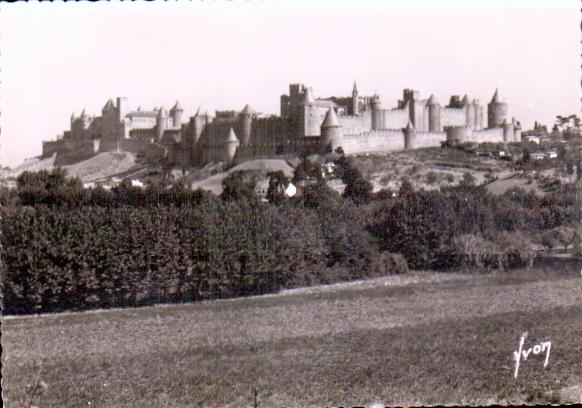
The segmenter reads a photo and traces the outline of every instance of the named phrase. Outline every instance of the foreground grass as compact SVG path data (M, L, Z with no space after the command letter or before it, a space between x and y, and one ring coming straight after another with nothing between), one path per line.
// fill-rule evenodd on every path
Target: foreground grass
M382 278L355 285L339 285L269 296L194 304L7 319L2 319L3 373L4 402L7 407L22 407L27 403L38 372L48 386L37 406L62 406L137 407L252 406L256 388L258 406L354 406L381 402L391 405L517 401L547 397L557 390L582 383L582 279L577 271L555 273L520 273L493 275L467 275L420 273L411 276ZM541 356L530 357L521 367L517 381L513 378L512 352L517 349L520 333L528 330L527 346L546 340L552 341L550 363L544 370Z

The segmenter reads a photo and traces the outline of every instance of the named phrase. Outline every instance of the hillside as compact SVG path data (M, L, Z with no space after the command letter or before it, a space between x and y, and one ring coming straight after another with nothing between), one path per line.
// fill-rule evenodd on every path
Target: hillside
M14 168L2 173L3 178L12 177L18 177L22 172L26 171L33 172L43 170L47 170L49 171L53 169L56 158L56 153L50 157L46 158L35 157L27 159L20 165Z
M123 152L105 152L97 155L87 160L68 166L64 167L69 175L78 177L85 182L103 180L128 171L136 166L136 158L133 153Z
M249 170L255 170L266 176L267 173L273 171L282 171L286 176L292 178L294 169L285 160L277 159L260 159L244 162L224 172L213 175L203 180L192 182L191 186L194 189L200 188L211 192L215 194L222 194L222 180L229 174L236 171Z
M62 168L66 170L68 175L79 177L83 182L98 181L105 180L109 178L129 171L136 166L136 158L133 153L123 152L105 152L88 159L72 165L62 166ZM51 171L55 166L56 154L48 158L43 158L37 157L28 159L22 164L10 170L3 173L3 178L18 177L23 171L37 171L44 170Z
M491 275L469 275L420 272L365 281L290 291L275 295L191 304L2 319L3 398L7 407L30 405L31 385L41 380L48 384L43 396L32 401L39 406L83 406L116 407L154 406L177 407L220 406L230 407L253 406L255 389L257 406L340 406L373 405L481 404L555 401L563 403L581 401L582 355L582 282L578 268L556 268ZM512 353L517 349L520 334L529 330L528 345L547 340L553 343L548 367L542 368L543 358L533 355L521 365L518 379L514 379Z

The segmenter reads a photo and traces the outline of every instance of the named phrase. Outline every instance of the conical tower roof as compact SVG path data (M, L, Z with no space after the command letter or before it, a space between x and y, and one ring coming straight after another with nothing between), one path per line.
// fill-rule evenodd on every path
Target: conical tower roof
M102 109L103 110L105 110L109 109L113 107L113 103L112 99L109 99L106 103Z
M341 125L337 116L334 109L331 106L326 114L326 115L321 127L323 128L336 127L341 127Z
M242 115L251 115L255 113L255 112L247 103L241 112Z
M491 103L498 103L500 102L500 98L498 94L498 89L496 89L491 101Z
M87 117L84 107L83 109L80 116L82 118L86 118L86 115Z
M357 85L355 80L353 86L353 91L351 91L355 94L359 93L358 92L358 90Z
M469 99L467 95L468 94L465 94L462 99L461 101L461 105L464 106L468 104L469 103Z
M200 113L201 107L198 107L197 111L195 112L194 117L198 117Z
M234 142L234 143L239 142L239 141L232 127L231 127L229 131L229 133L225 142L229 143Z
M312 95L310 87L306 87L303 97L302 102L303 105L312 105L316 102L315 101Z
M158 117L161 118L166 118L167 116L167 112L163 106L161 106L158 112Z
M437 99L434 95L435 94L431 94L430 98L428 100L428 105L440 105L439 101Z
M171 109L171 112L178 111L183 111L183 109L178 99L175 104Z

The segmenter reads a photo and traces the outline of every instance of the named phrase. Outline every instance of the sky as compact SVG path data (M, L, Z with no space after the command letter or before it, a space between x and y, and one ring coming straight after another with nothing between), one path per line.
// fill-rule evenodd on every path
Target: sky
M279 113L279 95L288 92L288 83L303 83L312 87L316 97L349 96L355 79L361 95L379 94L385 108L394 107L404 88L416 88L424 99L434 94L444 106L453 93L478 98L485 107L496 89L509 106L509 112L528 130L536 120L551 127L557 115L580 114L580 4L578 0L457 0L351 1L297 0L209 1L197 0L172 2L14 3L0 5L0 165L13 167L42 152L42 140L52 140L69 127L71 113L79 114L83 108L91 115L99 115L108 98L127 96L130 108L152 109L161 105L168 109L179 99L188 117L199 107L212 113L217 109L241 109L247 103L262 113Z

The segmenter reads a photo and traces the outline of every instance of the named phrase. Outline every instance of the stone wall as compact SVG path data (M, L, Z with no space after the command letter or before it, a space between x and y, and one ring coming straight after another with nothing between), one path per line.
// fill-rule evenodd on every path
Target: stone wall
M355 134L371 130L372 121L371 112L367 111L360 116L339 116L338 118L343 129L344 134Z
M404 128L407 126L409 119L409 111L406 109L400 109L397 108L393 109L379 110L379 129L397 129L399 130Z
M55 161L55 165L69 165L89 158L93 156L98 152L95 149L96 145L94 140L88 139L64 139L54 142L47 142L55 145L51 145L48 149L46 153L52 154L52 153L57 152L57 156ZM43 155L45 155L45 151L43 149Z
M490 142L491 143L500 143L504 142L503 133L503 128L500 127L498 128L485 129L480 131L473 131L471 136L469 142L480 143Z
M289 119L277 117L271 118L257 118L252 121L251 130L251 144L271 143L283 141L296 138L297 133L296 128L292 122Z
M441 127L443 128L449 126L465 126L467 120L465 110L462 108L451 108L447 107L445 108L441 108Z
M345 135L340 143L342 148L346 154L351 154L371 152L386 152L400 150L404 150L404 135L402 131L398 130L381 130L379 131L371 131L354 134Z
M417 132L415 142L415 148L440 147L442 143L446 141L448 135L444 132Z

